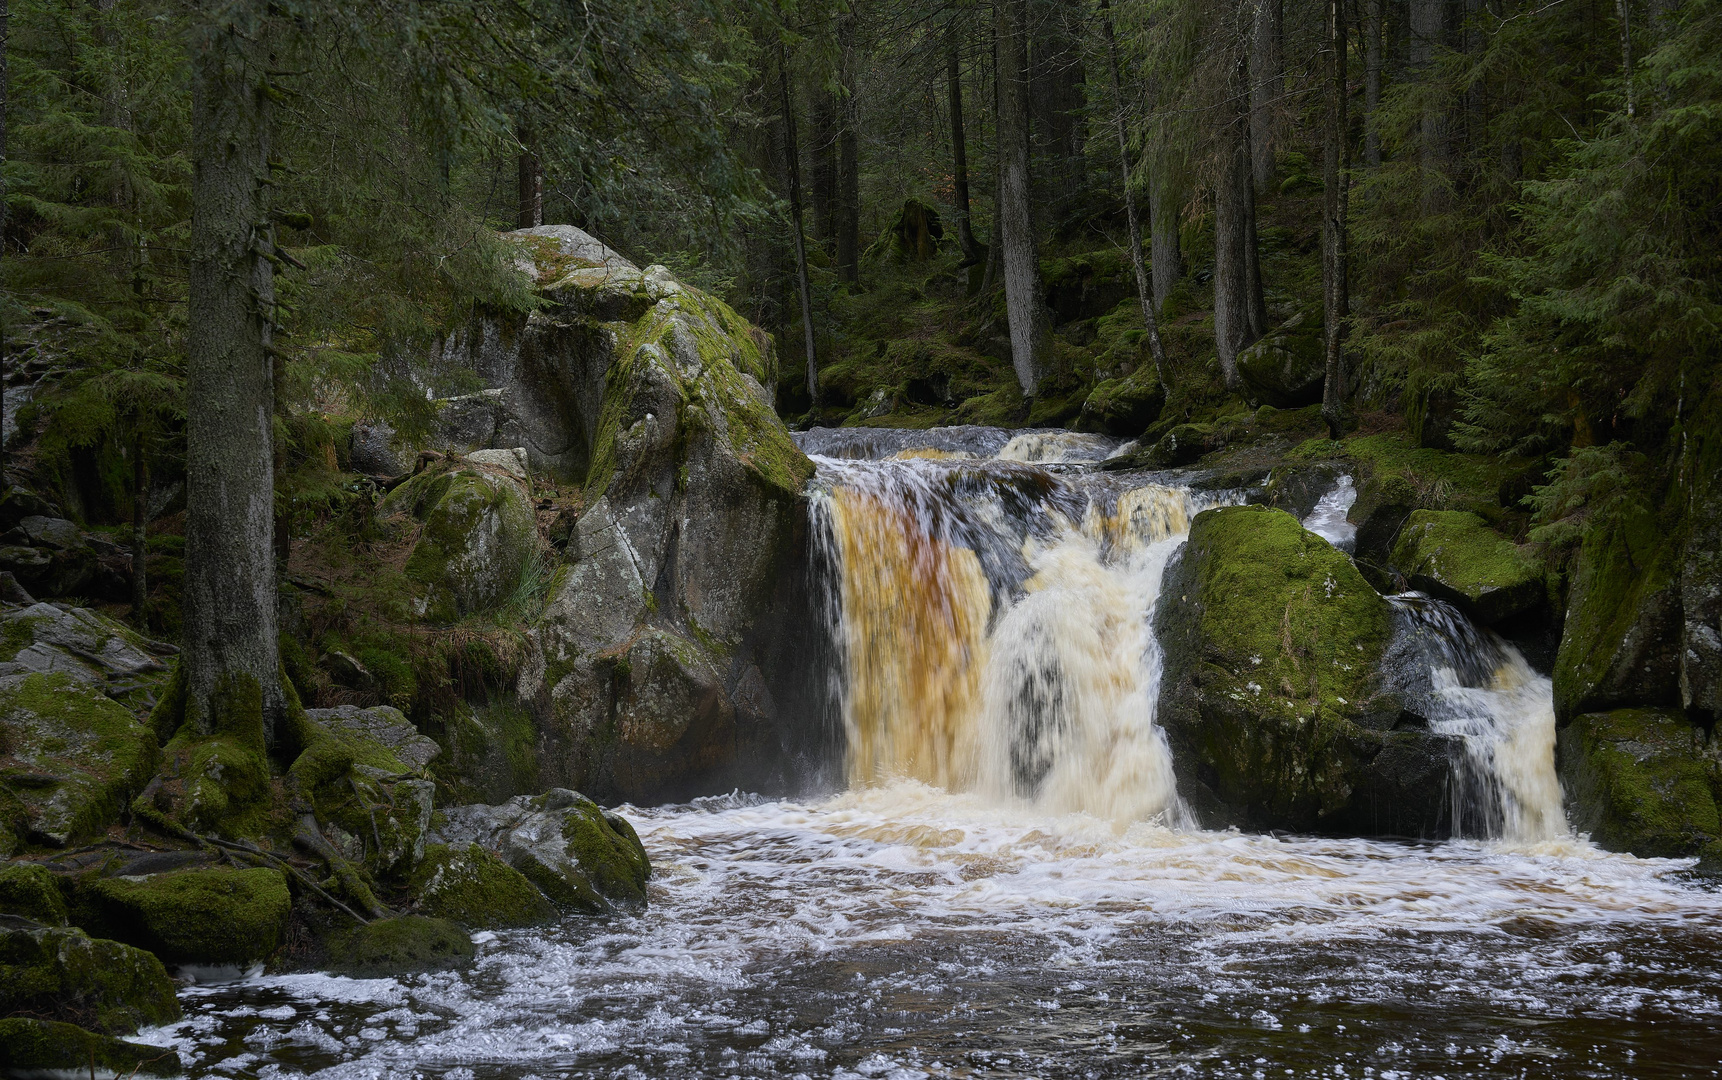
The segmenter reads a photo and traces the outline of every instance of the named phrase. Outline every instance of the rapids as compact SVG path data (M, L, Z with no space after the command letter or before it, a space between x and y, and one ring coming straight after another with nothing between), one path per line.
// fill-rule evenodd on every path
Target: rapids
M968 428L925 433L816 431L800 437L820 465L809 501L820 619L836 662L827 674L841 724L841 791L775 800L739 793L674 806L626 808L655 865L647 912L478 936L479 960L468 970L367 981L308 974L258 977L185 989L186 1020L143 1036L175 1050L193 1074L268 1077L1002 1077L1661 1077L1717 1075L1722 1066L1722 897L1685 862L1606 854L1569 830L1554 769L1552 688L1514 649L1446 605L1414 593L1392 598L1397 626L1384 677L1457 746L1451 791L1460 840L1427 843L1257 835L1193 829L1176 796L1177 765L1155 723L1161 663L1150 620L1164 571L1202 508L1245 498L1092 470L1115 446L1099 437ZM1307 517L1306 526L1344 550L1353 536L1344 514L1355 494L1348 476Z

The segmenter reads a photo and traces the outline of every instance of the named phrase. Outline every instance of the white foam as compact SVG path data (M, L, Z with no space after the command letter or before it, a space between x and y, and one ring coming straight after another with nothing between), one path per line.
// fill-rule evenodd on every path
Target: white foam
M1347 520L1347 514L1358 496L1351 477L1348 473L1340 477L1334 487L1322 495L1311 512L1302 522L1305 528L1326 540L1339 550L1351 552L1355 547L1356 526Z

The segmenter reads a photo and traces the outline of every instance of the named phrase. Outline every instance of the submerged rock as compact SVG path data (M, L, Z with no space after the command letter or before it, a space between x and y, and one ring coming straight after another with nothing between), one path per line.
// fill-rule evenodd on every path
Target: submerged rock
M159 959L147 952L112 940L92 938L79 929L51 927L9 916L0 916L0 1014L27 1014L35 1018L69 1021L111 1035L130 1032L141 1026L163 1024L179 1019L180 1011L173 984Z
M0 1074L16 1077L37 1076L109 1078L141 1076L174 1076L184 1074L177 1053L168 1048L134 1043L91 1032L70 1023L24 1017L0 1018Z
M17 674L0 676L0 750L6 760L0 772L11 795L0 807L0 854L9 854L23 841L61 847L95 836L116 819L122 806L146 784L157 760L156 737L125 708L94 687L64 672L49 674Z
M88 928L114 939L149 950L165 962L175 964L244 964L267 959L283 944L292 902L283 873L271 868L258 867L245 869L212 868L151 875L99 878L82 889L82 906L89 908Z
M438 844L430 845L409 889L418 898L417 911L427 915L453 921L473 929L494 929L537 925L555 920L558 909L525 875L476 842L463 847Z
M1166 659L1158 714L1179 771L1181 793L1207 826L1423 836L1439 833L1450 766L1450 739L1402 724L1401 702L1383 688L1379 669L1394 628L1390 609L1346 556L1282 511L1249 506L1206 511L1195 518L1184 551L1166 572L1155 622Z
M1466 512L1418 510L1410 515L1394 548L1393 561L1412 587L1457 605L1479 622L1489 625L1533 609L1544 602L1546 588L1541 563L1488 527L1481 518Z
M1697 855L1722 867L1722 820L1716 800L1717 765L1704 751L1705 735L1677 711L1664 709L1626 709L1577 716L1557 732L1557 760L1572 826L1602 847L1646 857L1683 857Z
M555 788L539 796L518 796L499 806L475 805L449 808L437 830L438 838L451 845L474 843L496 852L558 906L594 913L609 911L613 903L634 906L645 905L650 863L633 827L621 816L606 811L578 792Z

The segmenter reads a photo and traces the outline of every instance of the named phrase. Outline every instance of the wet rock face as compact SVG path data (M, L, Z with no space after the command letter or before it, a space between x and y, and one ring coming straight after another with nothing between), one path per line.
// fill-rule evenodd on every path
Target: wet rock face
M634 907L645 904L650 863L632 826L579 793L564 789L553 789L539 796L518 796L499 806L474 805L447 809L445 823L437 828L437 839L452 846L472 844L495 852L559 907L592 913L608 912L614 903Z
M430 845L413 882L412 892L418 899L418 912L434 917L451 920L471 929L496 929L537 925L553 921L558 915L555 905L528 878L491 851L473 842L464 846L439 844Z
M150 953L114 941L90 937L80 930L50 927L9 916L0 916L0 1014L24 1014L38 1018L74 1023L108 1034L123 1034L144 1026L172 1022L181 1016L173 985L160 961Z
M1716 799L1717 762L1704 752L1705 734L1674 709L1625 709L1578 716L1557 732L1557 761L1572 826L1607 850L1626 851L1642 857L1701 857L1708 863L1722 867L1722 824Z
M1232 507L1198 514L1184 550L1165 575L1155 626L1166 657L1158 716L1172 748L1183 797L1207 826L1421 836L1439 834L1452 747L1449 739L1406 723L1401 702L1382 687L1379 670L1394 627L1389 605L1367 584L1349 559L1283 512L1260 507Z
M1413 588L1455 604L1480 623L1491 624L1532 610L1544 603L1546 590L1543 569L1539 561L1490 529L1480 517L1464 512L1418 510L1410 515L1394 548L1393 562Z
M71 1023L22 1017L0 1018L0 1076L177 1076L183 1073L177 1054L162 1047L133 1043L84 1030Z

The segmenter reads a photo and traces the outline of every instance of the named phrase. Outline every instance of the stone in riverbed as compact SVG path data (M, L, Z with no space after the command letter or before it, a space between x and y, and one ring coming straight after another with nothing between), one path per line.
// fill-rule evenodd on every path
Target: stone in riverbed
M473 929L494 929L538 925L555 920L557 909L529 879L494 853L472 842L463 847L438 844L430 845L409 889L418 899L418 912L456 922Z
M9 916L0 916L0 1013L69 1021L112 1035L134 1031L141 1026L167 1023L179 1019L180 1011L173 984L158 958L147 952L114 941L90 937L79 929L51 927Z
M632 826L618 815L606 811L576 791L555 789L538 796L518 796L499 806L474 805L447 809L437 837L450 844L475 843L494 851L559 906L591 913L609 912L613 903L643 907L651 865Z
M1533 609L1544 602L1546 590L1542 563L1488 527L1480 517L1466 512L1419 510L1410 515L1394 548L1393 562L1412 587L1454 604L1483 624L1492 624Z
M81 896L92 914L89 929L152 952L169 964L245 964L269 958L283 943L292 902L283 873L270 867L241 869L213 868L153 875L100 878L85 885Z
M335 971L365 977L387 976L407 972L443 970L465 964L474 957L476 950L468 934L452 921L418 915L404 915L394 918L382 919L333 935L329 943Z
M176 1052L169 1048L133 1043L91 1032L70 1023L23 1017L0 1018L0 1075L12 1077L92 1077L175 1076L184 1072Z
M1674 709L1624 709L1578 716L1557 731L1557 760L1572 826L1604 848L1647 857L1681 857L1698 855L1722 868L1722 820L1716 800L1715 766L1703 749L1704 735Z
M0 914L17 916L51 926L63 926L67 920L67 910L64 898L56 884L54 874L45 866L38 863L16 862L0 866Z

